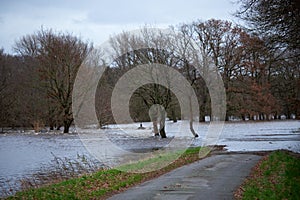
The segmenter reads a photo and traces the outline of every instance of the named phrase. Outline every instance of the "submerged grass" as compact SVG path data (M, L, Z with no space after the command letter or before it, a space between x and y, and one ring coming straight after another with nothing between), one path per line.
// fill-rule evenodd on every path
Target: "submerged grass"
M134 162L129 164L122 165L116 168L118 169L118 170L130 172L139 173L143 173L155 170L156 169L160 169L167 165L171 163L184 153L184 150L177 150L177 151L165 153L164 152L154 153L149 157L143 160Z
M149 159L123 166L119 169L104 169L94 173L76 178L74 178L57 183L44 186L19 192L12 196L7 199L103 199L114 194L122 191L127 188L150 179L154 178L181 166L194 162L200 159L199 156L200 147L196 147L194 148L190 148L183 152L183 150L169 154L160 155ZM124 170L141 170L147 171L147 165L156 165L163 161L168 161L176 156L178 157L174 162L158 170L145 173L132 173L121 171Z
M255 199L266 199L270 200L289 199L300 199L300 195L299 191L300 185L300 161L299 154L295 154L290 152L284 151L275 151L265 157L255 166L249 179L248 178L242 186L241 186L236 194L236 199L250 200Z
M52 153L54 157L49 163L42 166L34 173L15 180L11 179L3 180L0 181L0 199L5 197L14 195L18 191L22 190L26 190L39 187L43 185L47 185L60 182L72 178L76 178L82 175L91 173L99 171L101 169L107 169L107 167L96 160L84 155L77 154L77 158L72 159L66 158L61 158L57 156Z

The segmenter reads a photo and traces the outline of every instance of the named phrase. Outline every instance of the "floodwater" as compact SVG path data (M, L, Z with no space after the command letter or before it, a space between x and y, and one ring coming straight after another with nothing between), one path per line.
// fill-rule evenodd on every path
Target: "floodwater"
M215 130L219 130L219 133L214 135L215 139L211 144L226 145L225 149L229 151L266 151L280 149L284 149L300 153L300 121L296 120L289 120L287 121L252 122L251 121L245 122L227 122L223 125L216 125L218 126ZM123 125L110 125L107 132L118 136L115 137L123 138L117 141L122 148L127 149L140 149L141 146L150 148L158 142L156 141L151 143L150 138L148 138L154 134L151 131L151 123L143 123L144 130L138 130L139 124ZM175 123L168 121L166 124L167 137L179 137L192 138L192 134L189 130L188 123L179 122ZM191 140L191 145L196 146L200 146L204 144L206 139L209 138L212 133L207 131L211 129L214 132L214 127L207 123L194 123L194 128L199 135L199 138ZM133 143L131 138L135 138L135 140L140 142ZM168 143L167 142L159 142L158 144ZM127 137L128 143L124 142ZM118 130L118 129L122 129L122 133ZM142 141L148 141L144 143L144 145ZM182 132L185 130L184 135Z
M13 134L0 135L0 198L2 196L1 192L4 190L18 187L20 179L31 175L38 172L43 168L50 166L54 157L76 159L77 155L89 155L87 151L82 144L81 141L77 135L45 135L23 134L11 133Z
M47 166L54 157L54 155L61 158L65 158L75 159L78 155L85 155L93 159L90 149L86 149L84 139L77 135L61 135L39 134L40 135L29 134L13 133L0 135L0 187L5 187L7 180L15 181L34 173L38 172L41 168ZM226 145L227 151L260 151L280 149L285 149L300 153L300 121L294 120L288 121L256 122L235 122L225 123L221 132L215 144ZM154 137L151 128L151 123L143 123L144 130L138 130L139 124L121 125L120 126L112 125L105 129L106 134L115 134L111 137L114 144L118 145L122 148L128 150L132 150L136 152L143 152L143 149L151 149L160 148L169 143L173 138L180 137L177 133L181 131L178 128L182 122L173 123L168 121L166 124L167 139L161 139L158 137ZM207 132L210 128L209 123L201 123L194 126L199 135L198 139L191 139L194 146L198 146L202 144ZM87 129L83 131L87 134L98 131L95 129ZM183 136L193 138L187 127L187 133Z

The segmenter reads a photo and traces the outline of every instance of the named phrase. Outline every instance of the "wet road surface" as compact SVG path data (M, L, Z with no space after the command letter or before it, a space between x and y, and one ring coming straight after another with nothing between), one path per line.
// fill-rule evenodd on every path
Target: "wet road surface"
M141 199L146 200L150 199L165 200L201 200L212 199L216 200L221 199L233 199L233 194L234 192L248 175L251 169L259 160L261 156L250 154L223 154L221 155L212 155L212 156L186 166L174 170L153 180L148 181L128 190L123 193L114 196L108 199L111 200L139 200Z

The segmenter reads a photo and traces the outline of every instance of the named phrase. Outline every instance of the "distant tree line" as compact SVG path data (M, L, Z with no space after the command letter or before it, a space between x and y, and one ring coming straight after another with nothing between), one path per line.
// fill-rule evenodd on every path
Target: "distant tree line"
M261 0L245 0L236 15L250 24L246 27L235 25L228 21L219 20L197 21L172 27L170 34L142 29L140 36L134 36L126 32L110 39L110 44L113 51L111 56L115 58L112 63L101 63L107 67L98 84L96 99L96 109L100 126L114 122L111 109L111 97L114 86L122 75L138 65L150 63L157 63L169 66L181 73L192 86L197 96L199 104L199 121L204 121L206 116L212 116L210 95L205 77L210 65L213 64L221 74L226 92L226 119L234 118L263 120L278 119L282 114L289 118L293 115L300 119L300 76L299 53L299 10L292 0L286 1L286 6L282 5L280 0L265 1ZM32 127L38 130L46 126L54 130L63 127L66 134L73 122L72 103L72 91L77 72L87 56L96 49L92 45L71 34L42 29L37 32L23 37L17 41L14 48L17 54L13 55L5 54L3 48L0 52L0 127ZM163 114L175 121L181 117L179 102L175 95L168 89L158 84L149 84L141 87L135 91L130 100L130 115L136 121L144 121L153 120L149 110L153 104L161 104L165 110ZM150 42L152 48L137 49L136 46L149 46ZM269 17L269 12L276 16ZM277 20L279 16L282 16L282 20ZM285 16L288 9L289 16ZM165 77L171 79L175 77Z

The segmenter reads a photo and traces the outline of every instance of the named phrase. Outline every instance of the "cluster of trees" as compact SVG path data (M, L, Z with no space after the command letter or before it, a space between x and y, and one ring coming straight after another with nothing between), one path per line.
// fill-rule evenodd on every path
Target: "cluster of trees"
M52 130L56 128L58 129L63 126L65 134L69 132L69 128L73 121L72 110L72 91L74 82L78 69L92 47L88 44L81 41L80 39L69 34L56 33L51 30L42 30L34 34L25 36L16 43L15 48L17 55L12 55L4 54L2 49L0 53L1 85L1 99L0 103L1 117L1 127L11 126L12 127L33 127L38 131L46 125Z
M300 117L300 79L299 52L299 10L293 0L284 1L280 0L244 0L240 9L236 15L248 23L247 28L222 20L197 21L187 24L182 24L171 28L169 34L144 28L138 36L125 32L116 37L110 38L111 56L115 59L110 63L103 62L98 67L107 67L99 83L96 98L96 109L100 125L114 122L111 107L111 98L113 89L122 75L137 66L143 64L156 63L169 66L181 73L191 85L195 92L199 103L199 114L199 121L204 121L205 116L212 116L210 92L207 87L215 81L206 78L212 64L221 75L226 93L226 119L233 117L265 120L279 118L283 113L288 119L293 115ZM33 127L37 130L46 125L52 129L64 127L64 132L69 132L69 127L73 123L72 102L72 91L77 72L87 56L95 51L93 45L83 41L79 38L67 33L56 32L42 29L41 31L22 37L15 45L16 55L5 54L3 50L0 51L0 127L12 126ZM170 89L158 84L146 84L136 90L130 100L130 112L131 118L137 121L151 120L157 122L159 116L167 115L175 121L182 116L179 101ZM156 132L165 135L164 129L154 126ZM160 117L159 124L164 128L164 117ZM164 106L153 109L153 105L158 104Z

